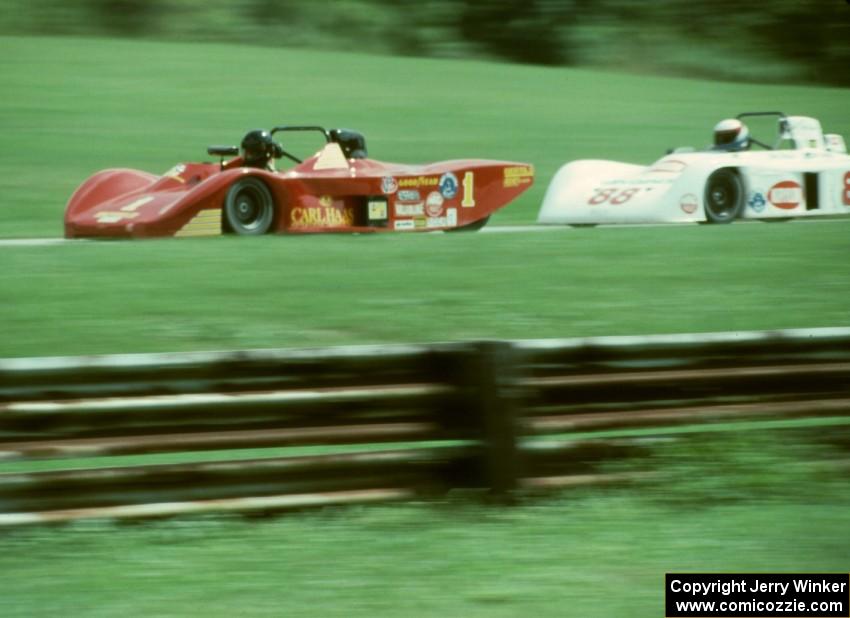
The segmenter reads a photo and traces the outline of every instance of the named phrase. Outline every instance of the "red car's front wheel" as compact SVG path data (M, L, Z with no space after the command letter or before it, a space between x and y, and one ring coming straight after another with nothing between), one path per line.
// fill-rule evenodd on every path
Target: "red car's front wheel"
M225 201L224 210L224 219L226 226L226 231L230 231L239 235L261 235L267 233L271 228L274 221L275 209L273 197L266 184L257 177L245 177L233 184L228 191Z

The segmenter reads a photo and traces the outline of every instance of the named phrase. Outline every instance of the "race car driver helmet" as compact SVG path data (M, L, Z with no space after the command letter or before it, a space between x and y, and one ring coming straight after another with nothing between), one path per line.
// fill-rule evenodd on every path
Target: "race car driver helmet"
M275 143L271 135L268 131L261 129L255 129L247 133L244 137L240 146L243 159L245 166L266 167L271 159L275 156L276 152Z
M362 159L368 156L365 138L360 132L347 129L333 129L329 131L331 140L339 144L346 158L353 159Z
M724 119L715 125L714 130L714 148L718 150L735 151L743 150L749 147L749 131L746 125L737 119Z

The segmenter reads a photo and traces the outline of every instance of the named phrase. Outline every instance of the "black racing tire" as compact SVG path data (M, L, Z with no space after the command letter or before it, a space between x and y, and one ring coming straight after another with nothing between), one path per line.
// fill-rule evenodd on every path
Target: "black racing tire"
M275 206L273 197L267 185L259 177L249 176L236 181L229 189L225 199L224 214L225 230L240 235L262 235L268 233L272 227L275 217Z
M742 214L744 207L744 189L742 181L739 175L734 169L724 168L716 171L710 175L706 183L704 197L706 222L712 224L726 224L730 223Z
M448 232L472 232L477 231L481 229L486 225L490 218L489 216L483 218L468 224L461 226L453 228L449 228L444 231Z

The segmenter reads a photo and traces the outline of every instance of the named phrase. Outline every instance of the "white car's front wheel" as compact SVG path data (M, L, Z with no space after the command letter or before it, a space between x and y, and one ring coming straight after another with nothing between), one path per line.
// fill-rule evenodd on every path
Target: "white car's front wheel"
M729 223L740 216L744 207L744 193L743 184L739 175L734 169L719 169L710 175L706 183L704 197L706 221L710 223Z

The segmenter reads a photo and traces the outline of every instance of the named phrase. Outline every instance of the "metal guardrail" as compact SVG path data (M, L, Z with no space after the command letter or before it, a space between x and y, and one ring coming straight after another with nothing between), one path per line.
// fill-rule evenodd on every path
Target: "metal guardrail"
M622 474L600 474L597 464L615 457L637 457L648 452L640 440L583 435L589 432L642 429L650 432L678 425L711 428L715 423L769 418L850 416L850 328L789 331L421 345L363 346L310 350L283 350L0 360L0 462L44 458L99 458L82 469L0 473L0 525L99 517L141 517L224 510L264 511L317 505L406 498L460 488L483 488L505 499L519 488L624 480ZM324 447L320 454L267 455L262 450L238 460L238 450L312 446ZM133 465L109 466L110 455L137 455ZM175 463L146 463L164 453L194 460Z

